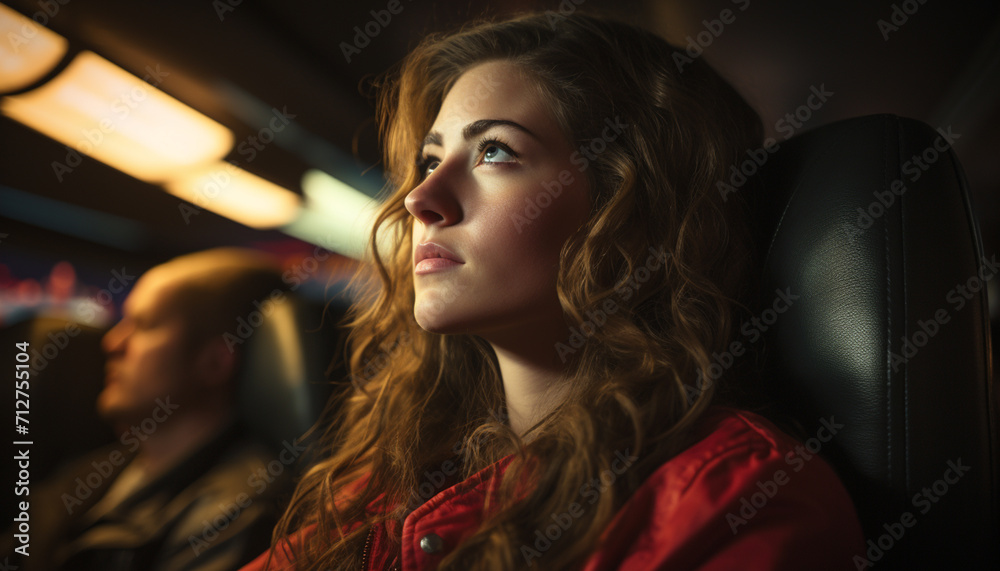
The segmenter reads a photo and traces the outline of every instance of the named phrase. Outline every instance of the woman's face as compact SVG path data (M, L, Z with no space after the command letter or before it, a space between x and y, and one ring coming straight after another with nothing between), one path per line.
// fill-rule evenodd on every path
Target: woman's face
M555 288L559 253L568 236L586 220L590 207L587 179L570 160L574 150L561 131L545 101L515 65L492 60L464 72L447 95L426 139L421 156L425 179L406 196L405 205L413 217L414 317L424 330L441 333L470 333L485 336L530 334L542 324L564 326Z

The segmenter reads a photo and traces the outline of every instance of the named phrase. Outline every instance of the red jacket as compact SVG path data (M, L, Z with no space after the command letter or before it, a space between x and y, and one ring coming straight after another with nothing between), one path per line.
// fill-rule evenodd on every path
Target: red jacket
M633 571L826 570L854 569L854 556L864 557L864 539L851 499L831 468L816 454L841 428L833 418L824 419L822 428L803 444L789 437L757 414L721 408L705 419L705 437L660 467L634 493L606 529L603 542L582 568L586 571L623 570ZM433 570L446 554L476 530L481 522L482 500L497 481L485 477L487 469L433 496L404 519L402 542L402 571ZM545 550L560 539L573 514L585 508L602 484L595 481L582 487L579 505L571 504L564 514L553 514L553 524L536 531L534 544L522 546L520 556L525 568L545 568ZM377 538L367 559L371 569L374 562L391 560L395 555L383 552L388 543ZM277 552L270 569L294 569L294 564ZM242 571L263 571L266 552ZM614 470L626 470L631 459L622 453ZM610 483L611 473L602 475Z

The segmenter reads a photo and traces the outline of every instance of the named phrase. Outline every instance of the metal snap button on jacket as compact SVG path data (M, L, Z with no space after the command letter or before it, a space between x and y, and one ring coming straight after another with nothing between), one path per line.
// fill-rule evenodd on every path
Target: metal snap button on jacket
M443 541L441 537L433 533L431 533L421 538L419 544L421 549L426 553L430 554L439 552L443 546Z

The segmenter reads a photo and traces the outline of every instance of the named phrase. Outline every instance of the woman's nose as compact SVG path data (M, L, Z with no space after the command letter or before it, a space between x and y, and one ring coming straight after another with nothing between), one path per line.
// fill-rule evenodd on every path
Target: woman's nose
M458 223L462 218L463 214L461 205L455 190L456 181L445 165L441 165L425 178L420 184L410 191L405 200L405 206L412 216L425 225L449 226Z

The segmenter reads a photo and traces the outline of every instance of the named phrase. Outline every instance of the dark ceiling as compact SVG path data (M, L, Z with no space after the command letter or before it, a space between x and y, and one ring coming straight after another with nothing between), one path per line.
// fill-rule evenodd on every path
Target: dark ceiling
M168 72L159 88L230 127L240 144L263 124L256 114L274 107L294 115L294 129L251 157L233 150L230 161L298 192L301 173L316 166L374 192L381 184L371 87L373 79L396 63L427 33L451 29L473 18L534 9L602 11L650 27L676 43L685 44L726 8L736 16L705 49L704 56L752 102L773 135L781 118L806 101L812 86L834 93L799 131L843 118L885 112L914 117L961 134L955 148L966 169L977 206L988 254L1000 244L997 205L1000 187L1000 3L990 0L958 2L935 0L820 2L745 0L587 0L486 2L426 0L398 0L402 9L349 63L342 49L390 0L346 2L257 0L184 0L153 2L130 0L67 0L47 23L79 49L90 49L141 77L148 65ZM5 249L35 255L138 257L154 261L190 250L224 244L260 244L283 240L282 233L256 231L206 212L186 222L179 212L177 198L89 159L59 182L50 164L65 159L66 148L7 119L0 119L0 186L109 214L129 232L119 251L70 236L69 226L43 230L15 219L12 201L0 207ZM27 16L43 10L38 0L4 0ZM886 31L878 22L895 18L899 29Z

